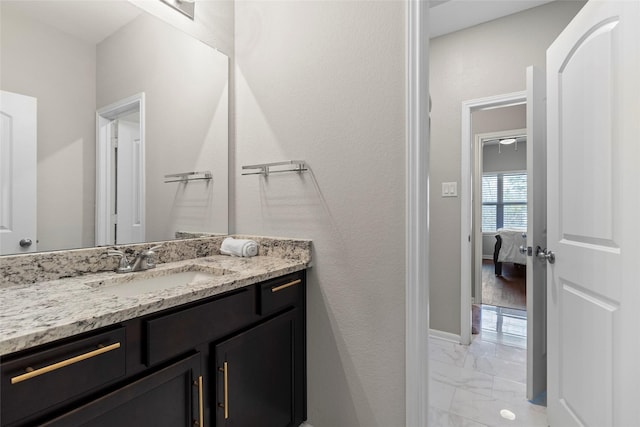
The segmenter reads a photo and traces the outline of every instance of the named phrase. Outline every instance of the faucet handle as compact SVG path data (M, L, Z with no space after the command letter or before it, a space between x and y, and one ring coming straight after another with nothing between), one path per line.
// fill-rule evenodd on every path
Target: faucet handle
M109 256L119 256L120 258L119 264L116 270L114 270L118 273L123 273L130 272L132 269L130 264L124 252L117 250L110 250L105 253Z
M155 256L155 252L154 251L162 247L164 245L158 245L152 247L148 249L145 253L147 257L146 264L147 264L147 268L155 268L156 266L156 262L154 256Z

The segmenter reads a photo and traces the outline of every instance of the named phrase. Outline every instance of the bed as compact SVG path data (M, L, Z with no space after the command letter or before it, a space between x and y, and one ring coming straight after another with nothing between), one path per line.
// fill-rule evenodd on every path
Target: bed
M526 247L526 230L518 229L507 229L503 228L497 230L496 239L496 243L494 249L493 260L494 262L495 276L502 276L502 262L511 262L515 264L526 265L526 254L521 253L519 249L521 245Z

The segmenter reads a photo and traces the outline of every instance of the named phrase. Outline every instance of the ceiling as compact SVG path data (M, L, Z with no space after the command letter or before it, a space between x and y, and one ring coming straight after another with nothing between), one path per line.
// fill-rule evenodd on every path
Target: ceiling
M430 38L436 37L470 27L548 3L555 0L430 0L430 16L429 20Z
M3 7L11 6L19 9L23 12L60 29L67 31L72 28L75 36L94 43L99 42L116 29L124 25L141 13L140 9L125 2L125 6L117 8L112 7L113 3L106 1L83 2L74 0L58 1L45 0L35 1L18 1L2 0ZM429 25L431 38L450 33L509 15L550 2L555 0L430 0L430 14Z

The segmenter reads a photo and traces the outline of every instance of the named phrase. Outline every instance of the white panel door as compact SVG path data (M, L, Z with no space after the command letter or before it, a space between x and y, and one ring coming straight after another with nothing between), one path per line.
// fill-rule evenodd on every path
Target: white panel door
M0 91L0 251L0 255L30 252L37 251L36 229L37 221L37 193L37 98L4 91Z
M637 426L640 422L640 292L639 270L640 254L640 1L600 1L590 0L547 51L548 140L548 246L555 254L555 263L548 265L548 416L551 427L590 426Z
M117 182L115 186L116 196L116 244L123 244L143 242L145 238L144 222L142 216L143 210L141 189L143 180L142 159L142 153L139 121L128 121L124 119L117 119L118 131L116 175Z
M526 71L527 87L527 168L529 174L527 182L527 246L534 251L537 246L546 247L547 218L546 193L546 136L545 75L543 71L534 67L528 67ZM546 263L533 256L527 256L526 294L527 320L527 399L536 400L547 388L546 332L546 272Z

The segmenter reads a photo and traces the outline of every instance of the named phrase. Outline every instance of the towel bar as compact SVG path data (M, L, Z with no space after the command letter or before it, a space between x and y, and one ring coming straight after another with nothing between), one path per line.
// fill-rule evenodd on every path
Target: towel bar
M305 160L289 160L291 161L276 162L242 166L243 170L257 169L261 169L256 172L252 172L242 173L242 175L260 175L267 176L273 173L292 172L296 172L301 173L308 170ZM272 170L271 168L276 167L284 167L287 166L289 168Z

